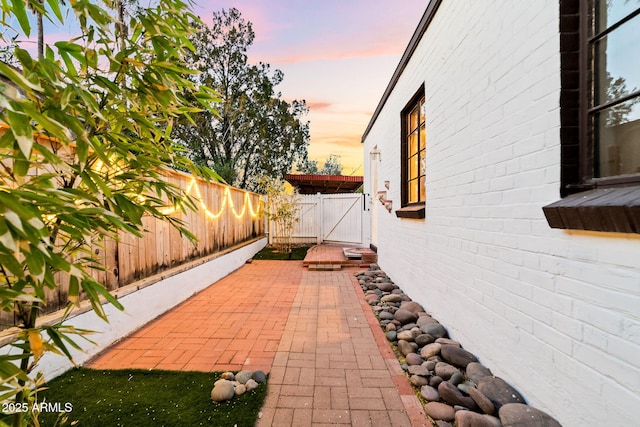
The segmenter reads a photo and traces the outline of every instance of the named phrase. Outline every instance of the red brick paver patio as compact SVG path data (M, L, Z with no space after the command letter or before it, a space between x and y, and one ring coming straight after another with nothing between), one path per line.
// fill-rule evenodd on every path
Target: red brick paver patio
M258 426L321 426L338 424L358 426L429 426L421 405L404 375L354 277L357 268L346 268L340 271L308 271L301 261L253 261L209 287L116 344L90 362L89 367L104 369L135 368L213 371L250 369L269 372L268 393Z

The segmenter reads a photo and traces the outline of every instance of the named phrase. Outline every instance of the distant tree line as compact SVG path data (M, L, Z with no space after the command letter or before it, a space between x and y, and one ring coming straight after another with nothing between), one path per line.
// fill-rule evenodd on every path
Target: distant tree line
M299 173L306 174L336 175L341 175L342 173L343 167L340 156L332 153L326 160L323 167L319 168L317 160L306 159L302 161L296 166Z

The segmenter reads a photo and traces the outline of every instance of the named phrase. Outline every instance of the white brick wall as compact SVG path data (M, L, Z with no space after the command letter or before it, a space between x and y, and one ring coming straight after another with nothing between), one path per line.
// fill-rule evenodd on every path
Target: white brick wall
M400 112L419 87L425 84L427 120L427 199L425 220L400 220L376 202L371 206L378 211L378 252L380 265L401 287L445 325L453 337L478 356L484 364L518 388L531 404L550 413L566 426L599 425L636 425L640 412L640 235L562 231L550 229L543 216L542 207L558 199L560 184L558 10L557 1L514 2L506 0L444 1L365 141L366 187L370 192L368 154L375 145L382 153L378 168L378 189L390 180L389 199L400 208Z

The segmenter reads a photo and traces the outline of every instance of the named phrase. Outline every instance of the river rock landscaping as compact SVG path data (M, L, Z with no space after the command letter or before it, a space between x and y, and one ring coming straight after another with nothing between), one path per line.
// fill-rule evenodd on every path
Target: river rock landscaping
M372 308L416 392L423 399L425 411L438 427L454 426L459 427L560 427L559 423L549 415L528 405L520 393L504 380L493 375L489 369L481 364L476 356L462 348L460 343L449 338L446 328L427 313L421 305L413 301L376 265L372 264L368 270L357 272L356 276L367 301Z
M266 376L263 371L259 371L242 370L237 373L229 372L224 372L218 380L214 384L211 394L211 400L215 402L223 402L244 394L248 391L254 390L261 384L266 382Z

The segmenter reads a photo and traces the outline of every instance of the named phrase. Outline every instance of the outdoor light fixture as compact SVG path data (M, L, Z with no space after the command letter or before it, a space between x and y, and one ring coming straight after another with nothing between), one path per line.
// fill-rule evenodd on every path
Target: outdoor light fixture
M263 203L262 196L259 196L259 204L258 209L254 209L251 200L249 192L240 190L244 195L244 202L241 212L236 211L232 197L230 187L226 187L224 192L221 206L219 211L215 213L208 209L203 199L196 179L192 177L186 188L185 195L182 200L172 207L166 207L159 210L163 215L170 215L178 211L177 205L181 204L192 192L207 217L215 220L219 218L223 213L228 204L234 216L238 219L242 219L247 212L247 207L251 218L256 219L260 214L260 205ZM95 166L98 171L106 165L99 159ZM138 196L138 202L143 203L145 198L142 196Z
M385 191L378 191L377 193L378 199L388 212L391 212L392 208L392 200L388 200L387 197L387 192Z
M257 210L253 208L249 192L243 191L244 195L244 202L241 212L236 211L232 197L230 188L226 186L224 193L221 206L218 212L214 213L208 209L203 199L198 185L195 178L192 178L185 191L186 194L184 199L193 192L197 201L207 217L213 219L218 219L223 213L228 204L234 216L238 219L242 219L247 212L247 207L250 216L255 219L260 215L260 205ZM161 212L166 215L174 214L177 210L177 206L164 208ZM259 198L259 205L263 202L261 195Z

